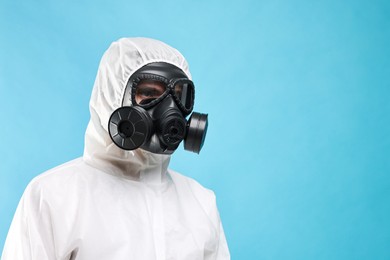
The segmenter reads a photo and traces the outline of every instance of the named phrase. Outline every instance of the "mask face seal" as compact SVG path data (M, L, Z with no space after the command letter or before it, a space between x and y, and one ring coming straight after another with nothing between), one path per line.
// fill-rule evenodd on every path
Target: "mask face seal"
M109 133L111 138L116 145L125 150L133 150L139 148L155 153L164 154L173 154L183 139L185 150L199 153L203 145L207 131L208 122L207 115L194 112L187 122L186 118L192 111L194 103L194 86L192 81L188 79L184 72L177 67L167 63L160 62L149 64L136 71L130 78L126 87L125 94L121 107L114 111L111 116L109 122Z

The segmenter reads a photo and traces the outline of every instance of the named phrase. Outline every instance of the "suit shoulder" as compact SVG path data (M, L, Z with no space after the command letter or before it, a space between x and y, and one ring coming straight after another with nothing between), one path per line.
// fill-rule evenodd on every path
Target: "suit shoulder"
M64 183L64 181L70 178L80 171L82 166L83 162L81 158L77 158L48 170L40 174L32 179L28 185L28 188L33 188L42 187L44 188L52 186L56 184Z
M205 187L193 178L186 176L172 170L169 170L169 173L173 181L176 185L177 186L188 186L189 190L192 191L193 194L200 199L205 203L210 204L208 203L214 204L215 202L215 195L213 191L212 190Z

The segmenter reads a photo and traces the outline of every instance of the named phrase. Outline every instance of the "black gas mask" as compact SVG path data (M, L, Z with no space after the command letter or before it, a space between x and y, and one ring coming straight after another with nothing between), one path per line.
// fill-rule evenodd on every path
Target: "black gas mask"
M207 114L193 112L187 121L186 118L193 110L195 92L193 83L182 70L172 64L161 62L157 62L146 65L135 72L130 78L127 84L123 101L121 107L113 112L110 118L108 127L110 136L114 143L121 148L127 150L132 150L140 148L153 153L162 154L172 154L177 148L183 139L184 141L184 149L193 152L199 153L203 145L206 135L208 122Z

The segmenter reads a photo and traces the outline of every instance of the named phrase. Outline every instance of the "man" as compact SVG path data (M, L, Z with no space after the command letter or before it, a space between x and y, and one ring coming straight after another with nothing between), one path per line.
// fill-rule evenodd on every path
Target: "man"
M17 208L3 251L2 260L66 260L70 259L85 260L97 259L110 260L135 259L230 259L229 253L213 192L204 188L194 180L167 169L171 155L183 139L185 150L199 152L203 144L207 128L207 115L194 112L189 119L185 118L192 112L194 97L194 88L186 60L177 50L157 40L142 38L123 38L111 45L102 58L90 101L91 118L86 132L84 156L52 169L32 180L26 189Z

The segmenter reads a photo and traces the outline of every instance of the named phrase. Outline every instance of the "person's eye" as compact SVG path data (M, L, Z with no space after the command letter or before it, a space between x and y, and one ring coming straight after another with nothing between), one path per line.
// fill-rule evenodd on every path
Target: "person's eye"
M163 93L157 89L153 87L151 87L143 86L143 87L138 89L137 91L137 95L145 97L157 97L161 95Z
M138 93L140 95L146 97L152 97L156 95L157 95L157 91L153 89L147 88L143 88L145 89L141 89Z

